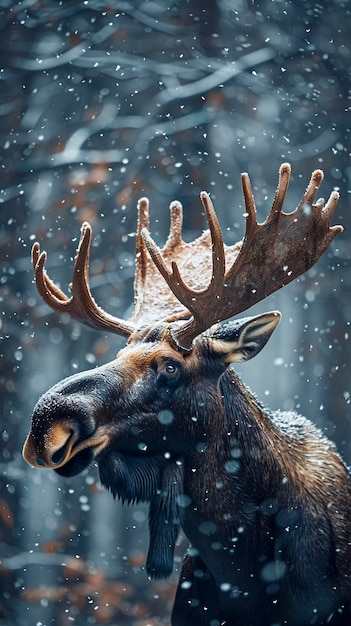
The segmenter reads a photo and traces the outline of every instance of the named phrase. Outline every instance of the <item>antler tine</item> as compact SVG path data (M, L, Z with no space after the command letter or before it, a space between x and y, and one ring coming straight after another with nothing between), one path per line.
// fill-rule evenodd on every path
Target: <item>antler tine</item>
M304 195L299 204L298 209L302 208L306 205L312 206L314 200L316 196L320 186L323 180L324 176L323 172L318 169L313 172L311 178Z
M168 240L166 246L173 247L181 245L182 241L182 233L183 211L182 204L178 201L173 201L170 206L170 228Z
M149 202L146 197L142 197L138 202L138 218L136 242L136 259L137 265L135 279L135 302L138 309L142 304L142 296L146 273L147 259L147 252L141 233L142 229L144 228L148 229L149 225Z
M248 174L242 174L243 192L247 214L245 236L238 255L223 278L223 289L218 288L221 297L206 305L206 313L199 310L204 304L197 295L195 306L190 307L189 302L181 301L192 311L194 318L181 327L174 330L173 336L179 347L189 349L195 337L213 324L242 312L290 282L311 268L328 248L335 236L344 229L340 226L330 227L330 221L339 198L338 193L333 191L325 207L322 199L313 204L324 174L319 170L313 172L310 182L303 197L296 210L287 214L282 211L290 177L290 164L283 164L280 169L278 186L269 216L262 225L257 223L255 204ZM219 226L212 233L213 240L220 233ZM213 266L211 283L215 282L215 270ZM207 293L206 289L201 295Z
M254 196L252 190L250 179L247 173L242 173L241 177L242 187L243 194L246 212L246 228L244 240L250 241L254 235L258 227L256 217L256 210Z
M110 315L97 306L90 292L88 281L88 272L92 227L86 222L81 226L81 235L73 270L73 278L70 287L72 294L70 298L59 289L46 273L45 264L47 256L45 252L40 253L40 245L36 242L32 247L32 257L34 268L35 280L39 293L45 302L54 310L61 313L67 312L75 319L90 327L111 332L124 336L128 336L136 329L132 325Z
M332 191L326 205L324 207L324 200L322 210L321 214L329 223L333 215L337 204L340 198L340 194L336 191ZM337 225L337 226L330 227L332 231L340 232L343 230L342 227Z
M266 221L274 220L274 218L278 218L282 210L286 195L289 185L291 173L291 167L289 163L283 163L279 169L279 179L277 188L273 202L271 211Z
M141 232L143 228L149 229L149 200L145 197L141 197L138 202L138 214L137 237L137 241L136 252L137 254L144 249L143 240L141 236Z
M212 247L212 275L210 285L203 293L208 293L211 297L218 298L221 296L223 288L223 281L225 273L225 257L223 239L220 226L211 198L206 192L201 192L200 196L206 215L211 235Z
M258 229L258 225L256 215L256 209L254 197L251 185L250 179L247 173L242 173L241 178L242 188L246 212L245 217L246 217L245 226L245 234L239 254L232 266L226 274L226 279L230 278L235 270L244 262L247 250L249 249L252 241Z
M46 252L40 252L40 246L38 242L35 242L32 248L32 261L34 269L35 279L36 285L39 293L45 302L51 307L56 302L59 306L59 304L69 300L69 299L49 278L45 270L45 265L47 257Z

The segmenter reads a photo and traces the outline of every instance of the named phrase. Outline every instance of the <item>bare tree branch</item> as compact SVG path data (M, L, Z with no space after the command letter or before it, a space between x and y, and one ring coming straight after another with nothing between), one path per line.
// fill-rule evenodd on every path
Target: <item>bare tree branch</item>
M168 103L173 100L178 99L184 100L192 97L196 95L205 93L231 80L243 72L251 68L264 63L276 57L276 51L272 48L266 47L250 53L242 57L237 61L229 63L214 71L206 77L194 82L190 84L164 90L158 99L162 104Z

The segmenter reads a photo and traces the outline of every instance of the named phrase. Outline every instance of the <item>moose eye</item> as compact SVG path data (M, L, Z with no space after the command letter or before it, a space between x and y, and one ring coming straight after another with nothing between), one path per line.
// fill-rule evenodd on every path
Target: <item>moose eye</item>
M171 380L177 380L179 372L179 368L176 363L168 361L159 364L157 373L158 375L158 380L167 384Z
M163 370L166 374L170 375L174 375L177 373L178 369L175 364L171 363L166 363L163 368Z

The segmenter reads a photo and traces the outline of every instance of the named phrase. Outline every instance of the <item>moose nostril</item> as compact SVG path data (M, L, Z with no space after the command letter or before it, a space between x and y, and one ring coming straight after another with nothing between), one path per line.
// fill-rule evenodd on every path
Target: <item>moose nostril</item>
M73 434L72 430L69 435L68 438L62 446L52 454L51 459L51 463L54 465L59 465L63 463L68 453L71 446L71 442Z
M41 467L45 467L46 464L45 463L40 457L37 457L36 460L37 465Z
M61 464L64 461L66 452L67 446L64 446L58 450L52 455L51 460L52 464L57 465Z

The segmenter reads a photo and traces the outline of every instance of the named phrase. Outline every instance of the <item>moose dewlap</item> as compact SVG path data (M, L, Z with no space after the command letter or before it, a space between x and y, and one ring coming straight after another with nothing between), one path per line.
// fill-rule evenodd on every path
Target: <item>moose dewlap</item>
M262 407L241 382L229 365L253 358L264 346L281 319L278 311L226 322L308 270L327 249L342 227L329 225L339 196L333 191L327 203L315 199L324 174L316 169L297 209L291 213L281 211L290 179L290 165L282 164L273 205L266 222L257 224L254 200L248 175L241 175L247 216L244 240L226 247L210 197L202 192L201 198L210 228L190 244L182 241L182 208L178 202L172 202L170 236L161 251L148 233L148 199L140 199L136 250L135 303L129 322L109 315L96 305L88 286L88 272L91 226L84 223L74 267L70 298L50 280L44 268L46 256L37 243L32 247L36 285L44 301L55 310L65 312L88 326L125 336L129 341L112 362L61 381L40 398L33 412L31 429L24 446L24 458L34 467L53 469L65 477L79 473L95 459L99 467L101 482L116 496L128 502L149 502L150 545L145 569L152 578L167 577L172 570L174 545L181 527L191 543L182 568L172 616L172 626L299 626L316 625L351 626L351 492L349 471L332 445L310 421L294 413L272 412Z

